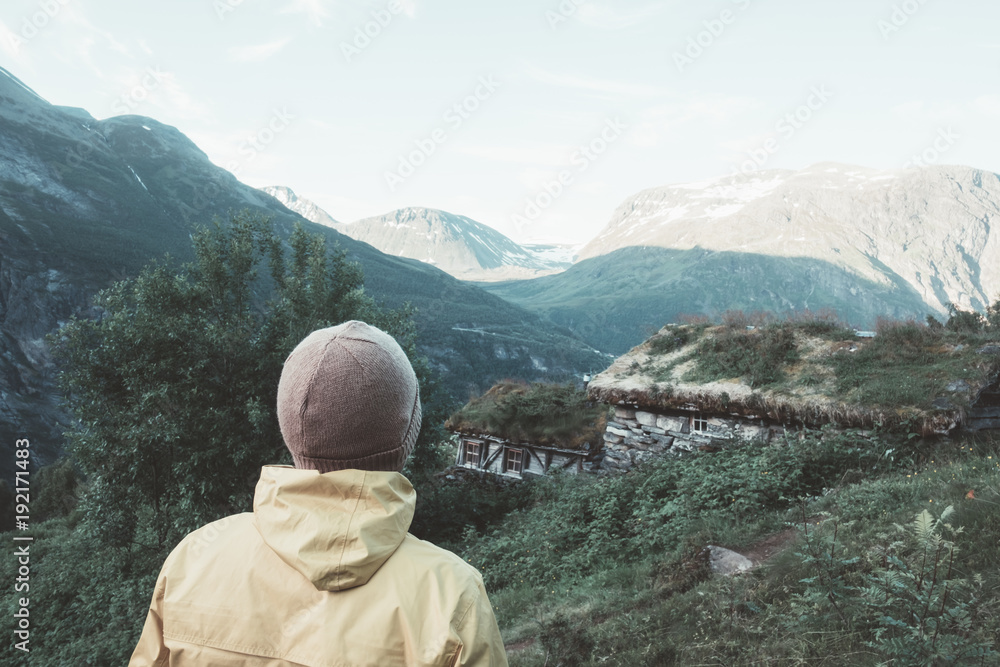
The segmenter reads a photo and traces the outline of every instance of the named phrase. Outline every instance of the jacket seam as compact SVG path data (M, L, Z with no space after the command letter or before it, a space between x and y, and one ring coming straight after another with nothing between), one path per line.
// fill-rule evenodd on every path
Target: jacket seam
M361 500L366 483L367 477L367 472L364 472L361 482L358 486L356 499L349 518L345 533L345 537L337 568L337 578L335 584L337 591L342 590L341 585L341 580L344 575L343 566L349 541L347 536L351 535L351 528L357 514L357 510Z

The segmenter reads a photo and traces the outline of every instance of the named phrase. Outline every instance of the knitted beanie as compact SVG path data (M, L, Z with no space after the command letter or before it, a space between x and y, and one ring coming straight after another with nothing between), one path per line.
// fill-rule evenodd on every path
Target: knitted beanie
M315 331L300 342L285 361L278 387L277 410L281 433L297 468L317 470L322 473L349 468L372 471L400 471L415 443L421 425L421 408L416 376L404 352L390 335L363 322L350 321L334 327Z

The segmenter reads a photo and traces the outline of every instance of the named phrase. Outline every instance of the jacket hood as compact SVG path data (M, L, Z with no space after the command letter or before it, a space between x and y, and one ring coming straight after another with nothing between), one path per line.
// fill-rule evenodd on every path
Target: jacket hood
M307 578L319 590L338 591L364 585L394 552L405 538L414 514L416 494L408 480L399 473L349 469L322 474L314 470L303 470L285 466L265 466L256 488L254 502L254 522L264 541L284 562Z

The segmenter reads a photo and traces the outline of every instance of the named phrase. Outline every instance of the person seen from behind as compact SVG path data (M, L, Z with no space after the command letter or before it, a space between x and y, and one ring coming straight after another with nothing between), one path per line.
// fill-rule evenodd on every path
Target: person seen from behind
M130 667L251 666L507 666L504 647L480 573L454 554L407 533L415 508L415 491L400 472L415 443L422 422L417 378L401 347L388 334L362 322L352 321L313 332L286 359L278 387L277 408L281 433L296 466L264 466L255 491L253 512L227 517L191 533L170 553L160 572L140 640L131 658Z

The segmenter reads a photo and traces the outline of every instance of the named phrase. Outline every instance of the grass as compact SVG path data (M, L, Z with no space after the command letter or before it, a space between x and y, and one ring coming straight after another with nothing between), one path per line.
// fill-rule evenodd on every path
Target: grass
M898 427L925 435L951 431L982 388L1000 373L1000 355L978 353L984 346L1000 342L1000 328L982 326L978 332L909 322L879 321L876 338L859 338L832 318L802 318L780 321L762 316L755 318L738 313L727 314L722 325L669 325L617 361L590 385L591 397L607 403L627 402L668 409L695 403L704 409L744 415L766 415L774 421L817 427L828 421L846 427ZM671 393L652 392L653 386L671 386ZM719 403L722 390L733 399Z
M588 402L586 394L572 385L534 384L512 381L505 381L495 385L482 396L474 398L449 418L446 427L454 431L472 433L488 433L515 442L530 442L567 449L578 449L589 443L593 445L600 442L607 419L607 408Z
M728 516L703 512L667 543L653 549L637 525L611 551L596 553L586 539L567 542L554 562L562 566L539 577L536 563L507 568L503 583L488 566L484 572L512 666L579 665L831 665L924 664L919 657L901 658L893 651L922 651L908 617L901 617L904 628L887 627L879 617L907 607L902 595L889 601L897 606L877 612L863 594L873 575L884 572L883 555L888 547L900 561L919 568L922 553L911 528L915 517L925 509L935 518L950 504L956 509L947 522L964 530L951 538L956 546L949 606L969 608L966 627L932 664L999 664L996 656L972 657L975 649L992 650L1000 639L997 596L1000 585L1000 439L970 438L951 443L926 444L908 460L885 464L878 475L839 455L823 474L828 490L752 507ZM583 498L609 495L646 494L669 487L654 463L616 482L567 481L574 487L540 499L535 507L512 515L490 536L470 545L467 555L478 568L483 541L505 540L509 553L519 535L534 536L522 549L544 549L560 519L554 505L569 494L577 507ZM692 555L708 543L745 551L774 532L794 527L785 549L758 569L734 578L702 577ZM601 526L600 512L569 519L580 534L580 525ZM844 617L840 617L826 594L834 586ZM747 462L740 458L720 467L730 470ZM811 554L826 555L833 544L833 558L817 561ZM854 470L856 483L836 483ZM973 647L964 659L959 657L963 647ZM698 475L692 466L683 476ZM667 524L648 530L662 533ZM670 503L664 495L660 508Z

